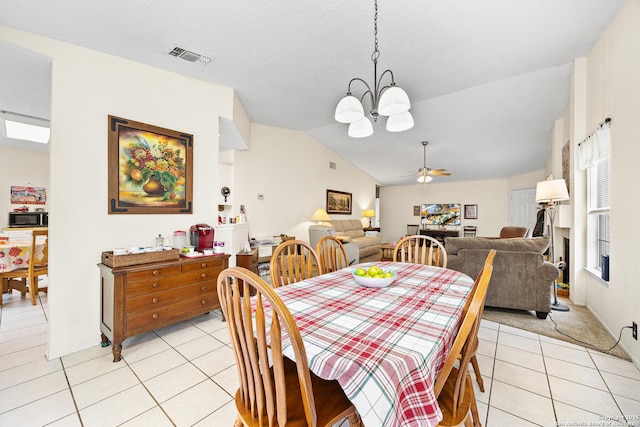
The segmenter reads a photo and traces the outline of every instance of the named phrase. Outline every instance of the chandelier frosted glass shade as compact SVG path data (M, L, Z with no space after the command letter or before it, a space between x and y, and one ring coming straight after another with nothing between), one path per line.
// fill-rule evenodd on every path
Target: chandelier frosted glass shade
M411 105L408 96L404 90L396 86L392 86L382 92L378 106L378 114L385 116L390 116L406 112L410 109Z
M364 117L364 110L361 102L355 97L351 95L347 95L339 102L336 108L335 113L335 120L342 123L352 123L361 119Z
M409 110L399 114L395 114L388 117L386 125L386 130L390 132L399 132L407 130L414 126L414 120Z
M373 126L371 122L367 117L364 117L359 120L351 123L348 129L348 136L355 138L361 138L369 136L373 134Z
M417 178L417 182L420 183L426 183L424 184L431 182L433 179L433 177L428 175L421 175Z

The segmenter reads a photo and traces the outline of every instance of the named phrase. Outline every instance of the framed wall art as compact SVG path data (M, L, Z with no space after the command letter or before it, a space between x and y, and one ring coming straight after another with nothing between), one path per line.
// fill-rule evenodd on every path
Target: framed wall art
M333 190L327 190L326 195L326 210L328 214L352 214L352 195L351 193Z
M193 162L193 135L109 115L108 120L108 214L192 214Z
M469 205L464 205L464 219L478 219L478 209L477 204L473 204Z

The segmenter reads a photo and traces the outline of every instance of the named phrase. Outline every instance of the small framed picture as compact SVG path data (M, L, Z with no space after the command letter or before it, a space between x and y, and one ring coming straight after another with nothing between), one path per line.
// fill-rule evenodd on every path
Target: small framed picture
M420 216L420 207L418 204L417 206L413 206L413 216Z
M478 211L477 204L471 204L469 205L464 205L464 219L477 219L478 217Z

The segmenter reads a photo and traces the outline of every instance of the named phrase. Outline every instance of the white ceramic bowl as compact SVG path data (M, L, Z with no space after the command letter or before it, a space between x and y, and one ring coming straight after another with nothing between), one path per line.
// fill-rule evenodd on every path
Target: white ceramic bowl
M352 273L353 277L356 282L362 286L366 287L375 288L380 288L388 286L395 280L397 276L397 272L396 271L388 269L383 270L393 273L393 277L383 278L378 278L358 276L353 271Z

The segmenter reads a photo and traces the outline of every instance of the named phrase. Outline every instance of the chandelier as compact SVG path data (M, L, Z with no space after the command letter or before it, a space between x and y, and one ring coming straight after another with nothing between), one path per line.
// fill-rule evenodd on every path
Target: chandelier
M374 50L371 56L374 67L374 84L373 89L361 78L353 78L349 83L346 96L338 103L335 113L335 120L342 123L349 123L348 136L356 138L366 137L373 134L373 126L370 120L365 116L362 102L368 93L371 106L370 115L376 123L379 116L388 116L386 124L386 130L392 132L398 132L410 129L415 123L409 110L411 105L408 96L404 90L396 86L392 70L387 69L383 72L378 80L377 71L377 63L380 53L378 49L377 26L378 11L377 0L375 0L374 29ZM359 99L351 94L351 84L356 81L362 82L367 89ZM382 86L382 78L388 74L391 80L388 85Z

